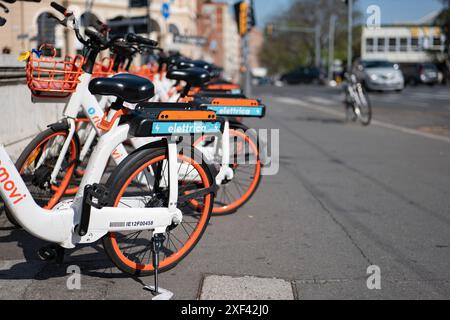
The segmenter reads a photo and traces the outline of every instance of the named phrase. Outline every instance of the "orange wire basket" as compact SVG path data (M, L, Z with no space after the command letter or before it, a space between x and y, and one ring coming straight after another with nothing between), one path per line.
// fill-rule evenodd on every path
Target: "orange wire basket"
M104 57L101 62L99 62L95 63L93 71L92 78L105 77L109 77L115 74L114 70L113 72L114 62L115 62L113 58L109 57Z
M34 98L66 99L76 90L78 83L80 83L79 77L83 72L82 67L84 63L84 57L80 55L74 56L67 56L63 59L56 58L56 49L50 45L44 44L38 49L41 51L46 48L51 50L53 54L50 56L43 56L39 58L31 55L28 61L26 70L28 87L31 91Z

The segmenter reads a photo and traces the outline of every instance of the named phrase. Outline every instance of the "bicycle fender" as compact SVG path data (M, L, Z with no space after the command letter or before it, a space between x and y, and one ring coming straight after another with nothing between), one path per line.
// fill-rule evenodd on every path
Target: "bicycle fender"
M52 130L56 132L59 131L67 130L69 129L69 125L66 119L63 120L59 122L48 125L47 127Z

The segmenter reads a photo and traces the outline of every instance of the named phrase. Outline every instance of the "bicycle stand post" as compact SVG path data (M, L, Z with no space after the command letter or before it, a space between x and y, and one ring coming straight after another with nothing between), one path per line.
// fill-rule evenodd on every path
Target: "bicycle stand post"
M154 234L151 243L152 249L152 262L154 269L154 286L144 286L144 290L150 291L154 296L153 300L169 300L173 297L173 293L169 291L159 287L159 254L162 248L164 242L167 238L162 234Z

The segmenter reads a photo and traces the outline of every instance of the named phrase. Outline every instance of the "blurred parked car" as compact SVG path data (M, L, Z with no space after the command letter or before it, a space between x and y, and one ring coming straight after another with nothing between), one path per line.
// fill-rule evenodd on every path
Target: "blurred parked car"
M280 77L280 81L286 84L292 85L304 83L311 84L311 83L315 84L319 84L321 81L321 72L318 68L312 67L298 67L298 68L288 73L284 74Z
M405 82L403 74L398 65L387 61L379 60L359 60L355 65L353 72L357 77L357 79L363 83L367 90L378 91L402 91L405 86Z
M429 63L417 63L415 64L406 64L401 67L407 84L416 85L421 83L430 85L434 85L439 83L439 73L438 69L435 64Z
M253 85L257 86L272 85L273 83L273 82L271 78L266 76L267 77L253 77L252 80Z

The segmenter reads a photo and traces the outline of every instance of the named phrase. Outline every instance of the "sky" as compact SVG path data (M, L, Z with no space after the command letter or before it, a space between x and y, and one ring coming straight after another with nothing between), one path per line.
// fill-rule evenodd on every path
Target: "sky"
M434 11L439 10L442 6L438 0L358 0L357 5L364 14L368 5L378 5L381 9L381 14L382 24L387 24L399 22L406 22L415 21ZM292 0L254 0L257 12L259 26L263 26L267 22L271 15L276 14L282 10L288 8L288 3ZM334 0L338 2L342 0Z

